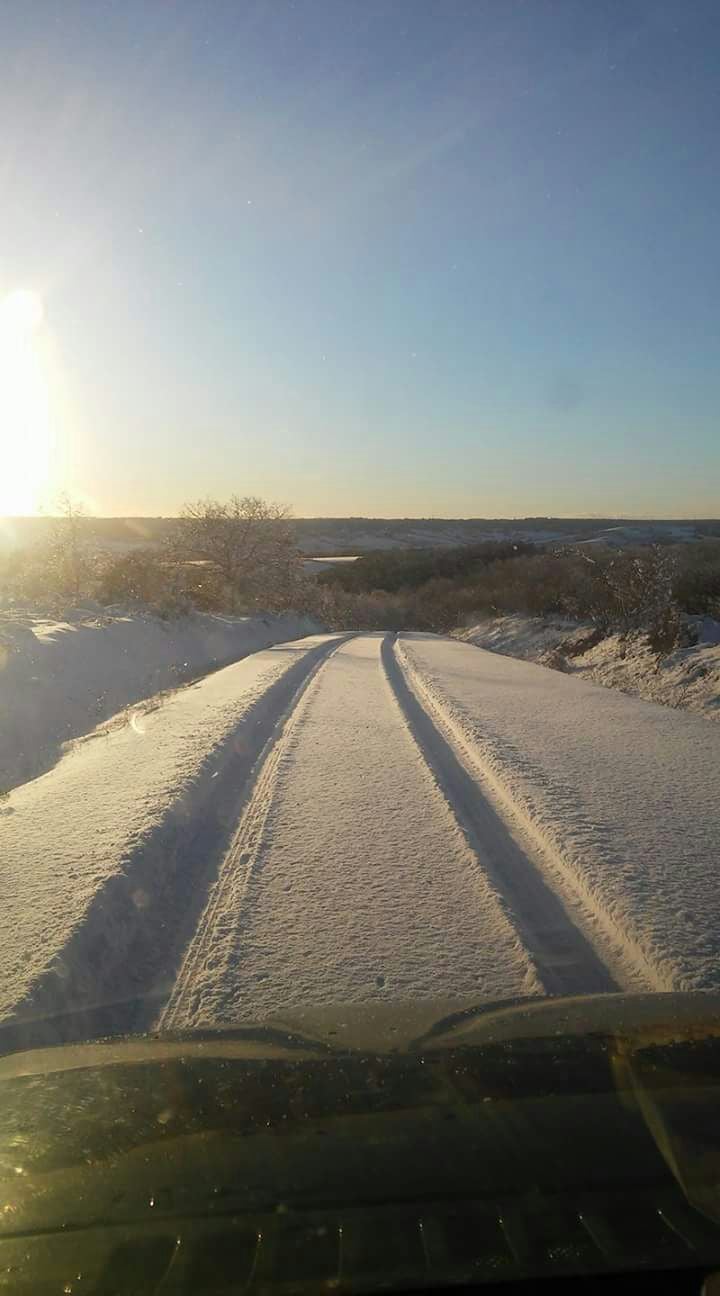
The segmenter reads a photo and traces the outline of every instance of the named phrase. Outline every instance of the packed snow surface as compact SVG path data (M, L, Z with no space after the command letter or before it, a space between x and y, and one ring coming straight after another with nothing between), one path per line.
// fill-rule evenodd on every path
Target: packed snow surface
M319 670L278 744L269 785L262 787L254 815L233 848L189 953L164 1022L177 1026L266 1016L282 1006L379 998L397 1000L432 997L451 987L452 993L495 997L538 988L529 961L487 880L472 855L409 732L380 664L381 636L363 636L339 647Z
M400 649L427 705L436 708L482 778L488 779L508 812L543 852L544 867L566 898L580 902L589 931L595 922L598 940L614 942L616 964L635 967L660 989L717 988L720 984L720 897L716 883L718 811L720 803L720 731L699 717L636 699L535 665L484 651L459 641L405 635Z
M243 783L283 709L306 674L335 641L322 635L261 652L181 689L160 702L131 707L120 720L80 742L47 774L18 788L0 804L0 837L2 844L2 975L0 979L0 1018L34 989L33 997L48 1013L62 1006L68 981L78 981L68 997L102 1002L111 993L136 993L143 986L154 940L170 939L167 927L194 900L194 890L202 884L207 855L226 818L238 813ZM38 994L37 983L47 973L47 987Z
M2 943L0 959L0 1042L79 1038L100 1032L256 1020L310 1005L475 996L478 1000L551 993L719 987L720 898L715 878L720 731L699 717L640 701L537 666L432 635L318 635L256 653L191 685L130 708L72 748L51 771L0 800Z

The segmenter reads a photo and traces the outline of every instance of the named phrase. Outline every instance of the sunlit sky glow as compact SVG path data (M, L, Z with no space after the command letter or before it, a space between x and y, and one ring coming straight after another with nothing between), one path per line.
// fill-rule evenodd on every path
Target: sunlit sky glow
M187 497L255 492L290 503L298 514L459 515L578 514L717 515L720 472L719 238L720 5L714 0L166 0L34 0L3 6L0 157L0 513L27 513L67 488L98 514L172 514Z
M3 432L0 472L0 516L12 513L34 513L38 494L49 487L53 446L49 404L49 386L38 336L43 322L42 299L30 289L9 292L0 302L0 428Z

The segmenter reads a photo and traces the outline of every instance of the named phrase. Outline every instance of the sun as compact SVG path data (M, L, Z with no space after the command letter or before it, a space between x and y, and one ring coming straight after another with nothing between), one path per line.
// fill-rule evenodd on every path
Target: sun
M42 298L35 292L28 289L18 289L7 295L0 303L0 331L16 337L30 335L42 324L44 313Z
M0 300L0 516L34 513L47 484L51 443L48 390L40 343L44 318L43 302L39 294L29 289L17 289Z

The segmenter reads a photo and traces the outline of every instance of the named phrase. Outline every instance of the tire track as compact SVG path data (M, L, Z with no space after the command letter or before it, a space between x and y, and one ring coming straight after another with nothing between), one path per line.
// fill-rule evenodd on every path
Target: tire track
M612 911L584 886L582 880L564 858L562 848L518 801L502 770L497 770L485 759L483 751L405 650L405 645L398 639L396 646L396 655L411 691L429 714L464 768L511 831L548 885L557 894L575 926L583 932L593 948L602 950L602 958L620 987L624 990L665 992L678 987L648 956L637 940L616 924ZM508 758L511 767L515 760L524 764L524 752L517 748Z
M479 864L489 878L535 966L548 995L611 992L621 988L581 929L575 924L557 894L549 886L529 854L517 842L507 826L471 776L423 702L415 694L398 659L394 641L387 635L381 647L382 664L390 687L411 734Z
M298 702L266 756L254 790L159 1025L174 1030L278 1017L297 1007L332 1003L403 1002L431 998L480 998L543 993L540 979L490 882L476 865L465 838L405 724L380 662L382 634L368 633L339 646Z
M222 863L208 902L192 937L168 1000L156 1023L156 1029L168 1030L176 1027L180 1018L185 1021L190 1004L195 1008L201 999L204 976L209 972L215 980L222 976L223 964L229 970L231 955L223 947L225 940L232 937L233 929L228 930L227 914L237 914L242 904L251 875L259 857L268 815L272 805L277 777L298 722L300 703L307 690L338 649L354 636L346 635L339 639L306 676L276 726L263 751L231 844Z
M253 787L253 781L281 725L328 656L349 638L345 635L324 640L306 651L259 696L244 718L240 738L236 728L208 752L192 783L170 804L154 832L140 842L122 870L110 876L98 892L64 948L0 1027L0 1052L148 1029L172 988L179 963L195 929L221 859Z

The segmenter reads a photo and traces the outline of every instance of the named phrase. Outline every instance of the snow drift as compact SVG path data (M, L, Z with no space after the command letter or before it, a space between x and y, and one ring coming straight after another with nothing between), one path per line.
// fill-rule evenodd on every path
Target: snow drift
M79 607L66 621L50 621L31 614L0 619L0 793L6 791L48 770L61 754L65 743L87 733L124 707L277 643L302 637L319 628L307 618L291 614L279 616L233 617L197 613L168 621L149 613L107 615Z
M720 623L708 617L688 617L688 629L697 642L660 657L648 645L646 635L640 632L608 635L593 645L591 638L592 627L559 617L537 617L516 613L485 620L456 634L460 640L497 653L539 663L663 705L698 712L708 719L720 719ZM584 637L588 646L586 651L576 652Z

